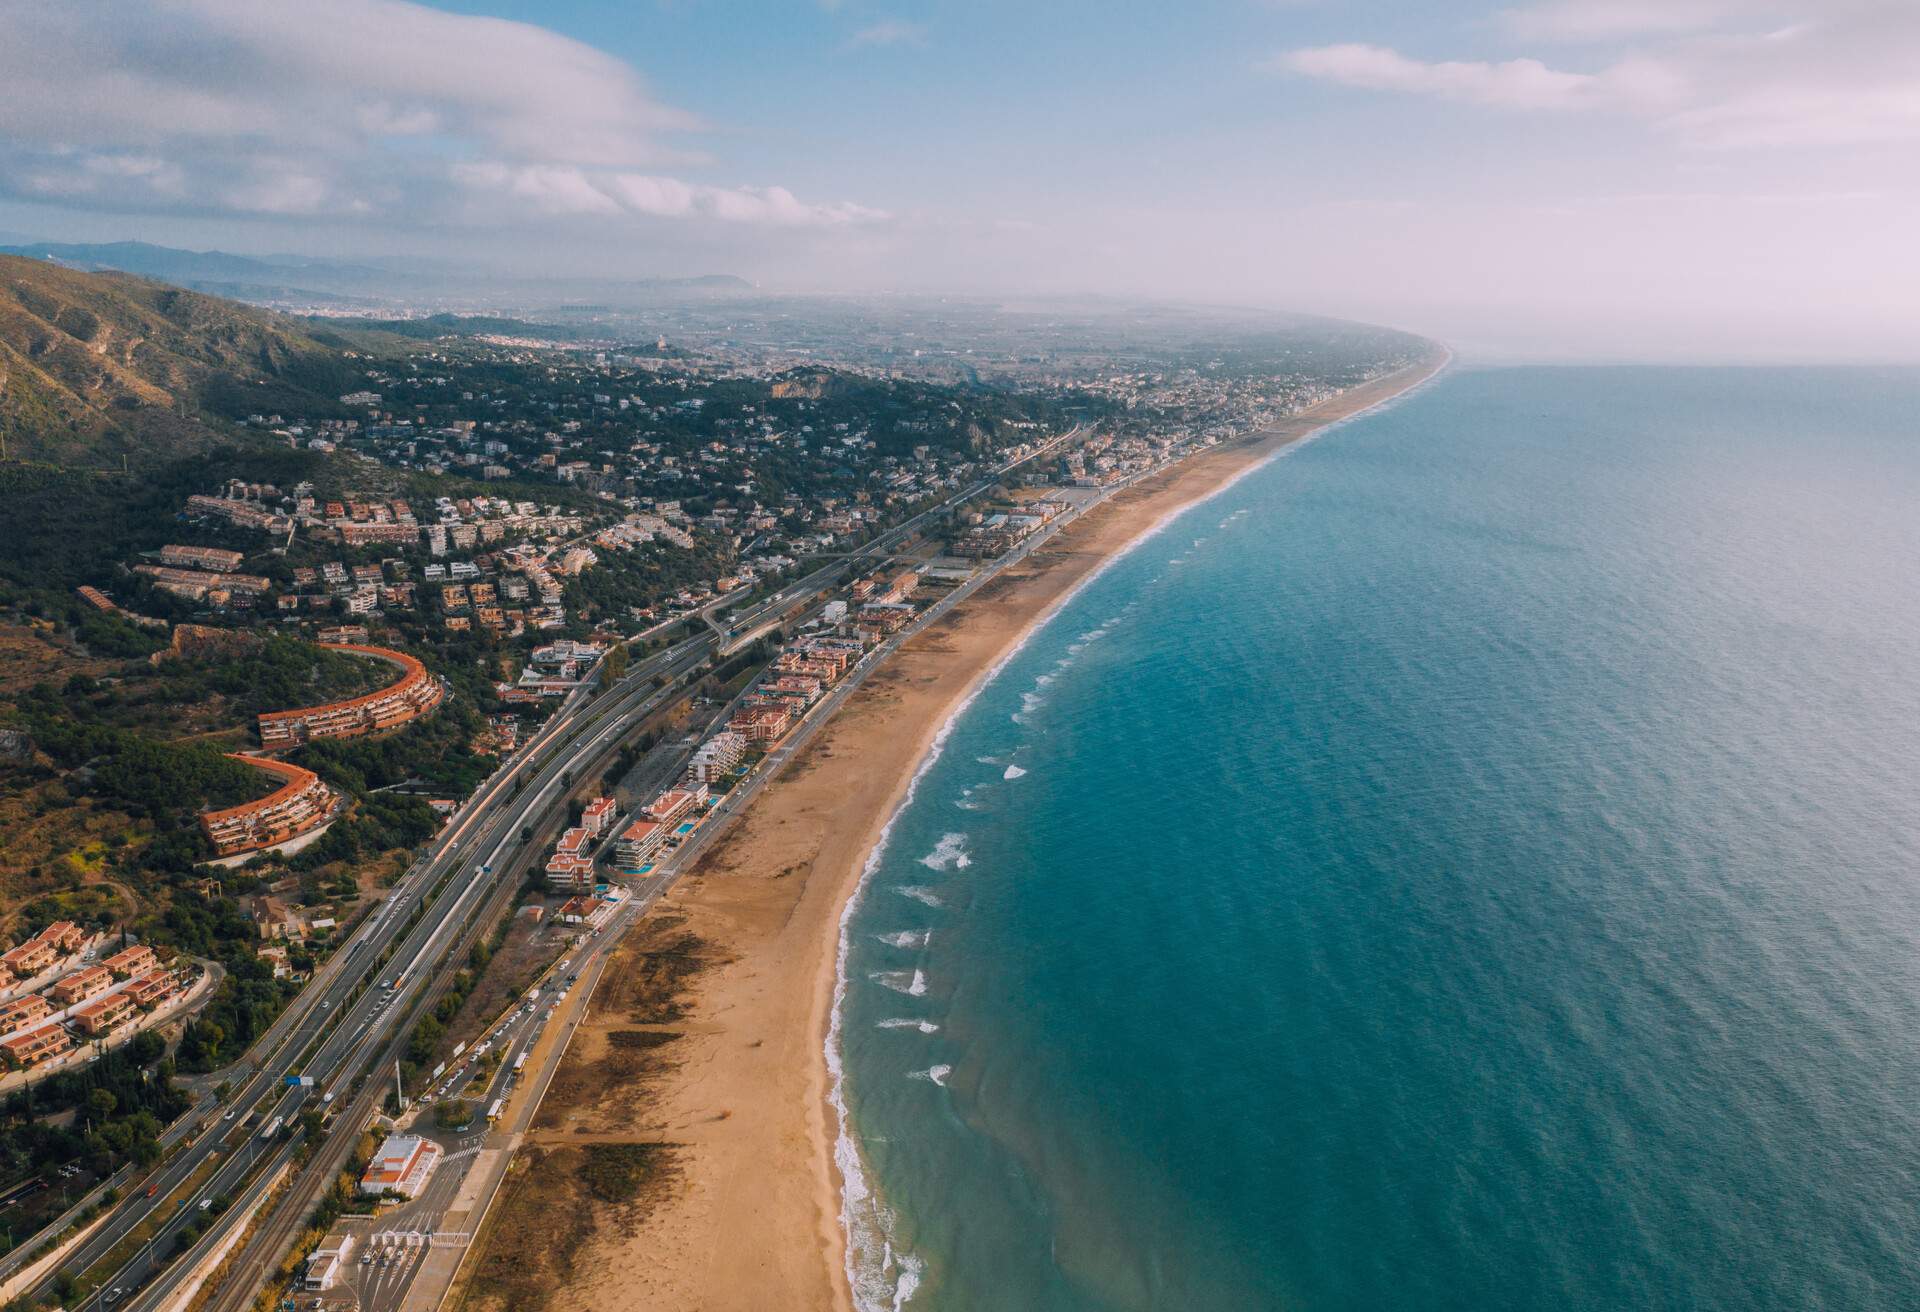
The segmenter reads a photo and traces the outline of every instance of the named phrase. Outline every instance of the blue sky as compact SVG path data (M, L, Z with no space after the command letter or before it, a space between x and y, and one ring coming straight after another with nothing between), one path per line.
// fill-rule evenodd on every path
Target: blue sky
M131 9L112 0L0 1L0 232L83 240L127 237L236 251L435 255L534 272L649 274L731 271L788 290L1149 295L1275 305L1405 324L1493 355L1581 358L1882 359L1920 353L1920 76L1920 4L1905 0L1209 0L1180 4L749 0L418 4L403 0L172 0Z

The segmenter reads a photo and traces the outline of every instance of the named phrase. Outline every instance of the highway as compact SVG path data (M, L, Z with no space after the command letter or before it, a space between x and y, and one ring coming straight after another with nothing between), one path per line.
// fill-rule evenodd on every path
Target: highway
M479 934L519 882L521 828L539 829L586 774L575 769L612 752L626 732L683 691L715 655L736 649L774 626L796 605L823 594L868 560L890 555L935 519L987 491L1010 470L1051 453L1084 431L1079 427L1018 458L995 465L969 486L877 536L856 553L825 565L732 618L730 632L704 631L635 664L624 680L603 692L577 688L521 751L470 797L375 914L363 922L248 1054L248 1073L217 1117L198 1107L188 1115L201 1118L173 1159L113 1211L103 1226L62 1260L61 1269L81 1273L101 1261L197 1173L211 1172L191 1197L160 1218L156 1233L79 1307L124 1306L132 1312L150 1312L168 1305L203 1259L245 1225L258 1223L230 1255L209 1312L241 1312L305 1223L313 1202L344 1165L387 1088L386 1080L415 1018L453 970L443 963L463 939ZM773 763L725 800L670 864L639 888L601 938L603 948L656 898L717 829L779 768ZM330 1132L285 1195L259 1216L264 1199L297 1154L298 1134L264 1134L317 1108L329 1117ZM233 1200L180 1259L163 1267L181 1232L204 1214L199 1203L225 1194ZM783 761L859 680L846 680L775 754ZM896 638L869 655L869 661L898 645ZM312 1083L287 1086L289 1076L304 1076ZM44 1296L51 1276L31 1292Z

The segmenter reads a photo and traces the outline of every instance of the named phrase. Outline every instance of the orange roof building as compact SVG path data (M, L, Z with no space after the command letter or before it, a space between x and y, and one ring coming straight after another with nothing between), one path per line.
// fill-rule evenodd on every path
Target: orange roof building
M228 754L232 758L283 780L282 785L263 799L200 815L202 827L220 857L276 846L317 828L331 817L337 807L338 797L311 771L289 763L247 754Z
M262 713L257 719L262 744L271 747L286 747L321 738L351 737L385 730L426 714L439 704L443 694L439 682L411 655L383 648L343 643L321 643L323 647L383 660L401 670L401 679L378 692L318 706Z
M11 1065L17 1068L29 1068L73 1047L73 1039L59 1024L45 1024L37 1029L11 1034L0 1040L0 1054Z

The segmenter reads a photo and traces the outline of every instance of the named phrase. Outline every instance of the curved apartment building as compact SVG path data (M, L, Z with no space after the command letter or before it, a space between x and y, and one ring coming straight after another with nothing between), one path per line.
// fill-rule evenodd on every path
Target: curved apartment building
M315 739L357 736L389 728L426 714L438 704L443 693L439 684L418 660L399 651L347 643L323 643L319 646L385 661L402 671L400 679L384 689L352 699L311 707L262 713L257 720L262 745L271 748L289 747Z
M282 785L264 799L200 815L201 823L218 856L225 857L275 846L315 829L331 818L338 804L338 796L311 771L286 762L243 754L228 754L233 758L283 780Z

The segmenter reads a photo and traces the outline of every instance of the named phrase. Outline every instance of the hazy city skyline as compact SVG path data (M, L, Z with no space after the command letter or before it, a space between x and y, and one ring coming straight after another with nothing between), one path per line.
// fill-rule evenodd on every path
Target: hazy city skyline
M441 258L536 275L737 273L775 291L1145 295L1267 305L1393 323L1499 357L1910 360L1920 323L1919 207L1908 162L1920 137L1920 13L1894 0L1548 0L1536 4L1216 3L1119 13L1093 4L529 5L350 0L314 7L194 0L148 7L6 4L0 75L0 231L14 238L145 241L244 252Z

